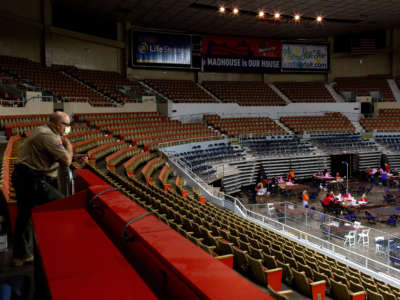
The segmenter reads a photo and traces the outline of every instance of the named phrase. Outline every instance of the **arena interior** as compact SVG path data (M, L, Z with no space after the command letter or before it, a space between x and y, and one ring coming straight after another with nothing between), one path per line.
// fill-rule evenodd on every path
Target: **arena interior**
M400 210L400 1L309 1L121 0L110 1L40 0L3 0L0 11L0 151L2 157L0 215L0 299L230 299L381 299L400 299L400 238L398 231ZM19 148L33 129L47 123L51 114L59 110L69 113L73 121L72 131L67 137L73 143L74 153L88 155L88 164L73 163L71 169L60 169L59 186L66 197L34 208L32 219L35 239L35 262L17 268L10 263L17 206L11 176L19 155Z

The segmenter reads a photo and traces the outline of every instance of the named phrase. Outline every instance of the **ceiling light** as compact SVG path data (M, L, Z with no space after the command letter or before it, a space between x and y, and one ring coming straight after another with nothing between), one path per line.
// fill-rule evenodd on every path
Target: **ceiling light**
M235 7L235 9L234 7L232 11L233 13L235 15L239 14L239 9Z
M317 16L316 21L318 22L322 22L322 18L323 20L322 16Z
M279 19L280 17L280 13L278 12L277 11L274 15L275 20L276 19Z
M264 16L264 11L261 10L258 12L258 16L261 18L265 17Z
M224 6L220 6L219 9L220 14L221 13L225 13L225 7Z
M295 22L296 21L299 21L300 19L300 15L298 14L297 13L294 17Z

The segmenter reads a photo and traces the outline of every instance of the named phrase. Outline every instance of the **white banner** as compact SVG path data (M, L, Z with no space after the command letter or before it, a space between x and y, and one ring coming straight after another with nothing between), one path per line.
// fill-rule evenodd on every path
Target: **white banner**
M282 49L282 69L293 70L306 70L325 71L329 71L328 45L318 45L296 44L283 44Z

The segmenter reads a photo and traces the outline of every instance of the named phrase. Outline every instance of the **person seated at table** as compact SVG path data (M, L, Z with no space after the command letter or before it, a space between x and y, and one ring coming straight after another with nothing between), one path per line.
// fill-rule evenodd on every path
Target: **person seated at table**
M339 215L341 211L341 207L342 208L337 198L335 197L331 203L330 208L331 206L331 208L337 216L338 215Z
M372 170L368 167L365 172L365 177L368 182L371 182L372 180Z
M278 191L278 179L276 177L272 177L274 178L271 178L269 183L270 187L270 192L273 193L277 193Z
M335 177L337 182L341 182L342 180L341 176L340 176L339 172L337 172Z
M385 172L387 173L390 173L391 166L387 163L384 164L385 168Z
M352 195L348 192L346 192L344 193L342 198L345 199L351 199L352 197Z
M309 196L306 189L305 191L304 189L302 196L302 205L304 208L308 208L309 206Z
M324 177L328 177L329 172L327 172L329 171L325 168L322 173L322 174Z
M329 208L330 205L333 199L328 192L325 197L323 199L322 204L324 208Z
M375 185L379 185L379 173L377 170L374 174L373 172L373 182Z
M363 193L361 199L359 200L360 204L367 204L368 202L367 198L365 193Z
M256 185L254 189L257 193L258 191L258 190L263 188L264 186L262 182L260 182L257 184Z
M293 170L290 170L288 176L288 181L289 181L293 182L295 177L295 174Z
M381 176L382 184L383 186L387 186L387 174L384 170L384 172L382 172Z
M265 188L266 185L267 187L267 179L262 176L261 177L261 182Z

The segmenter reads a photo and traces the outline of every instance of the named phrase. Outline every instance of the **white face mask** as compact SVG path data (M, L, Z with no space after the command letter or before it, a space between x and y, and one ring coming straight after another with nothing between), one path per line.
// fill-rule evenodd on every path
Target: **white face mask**
M63 136L67 136L71 131L71 126L66 126L63 133Z

